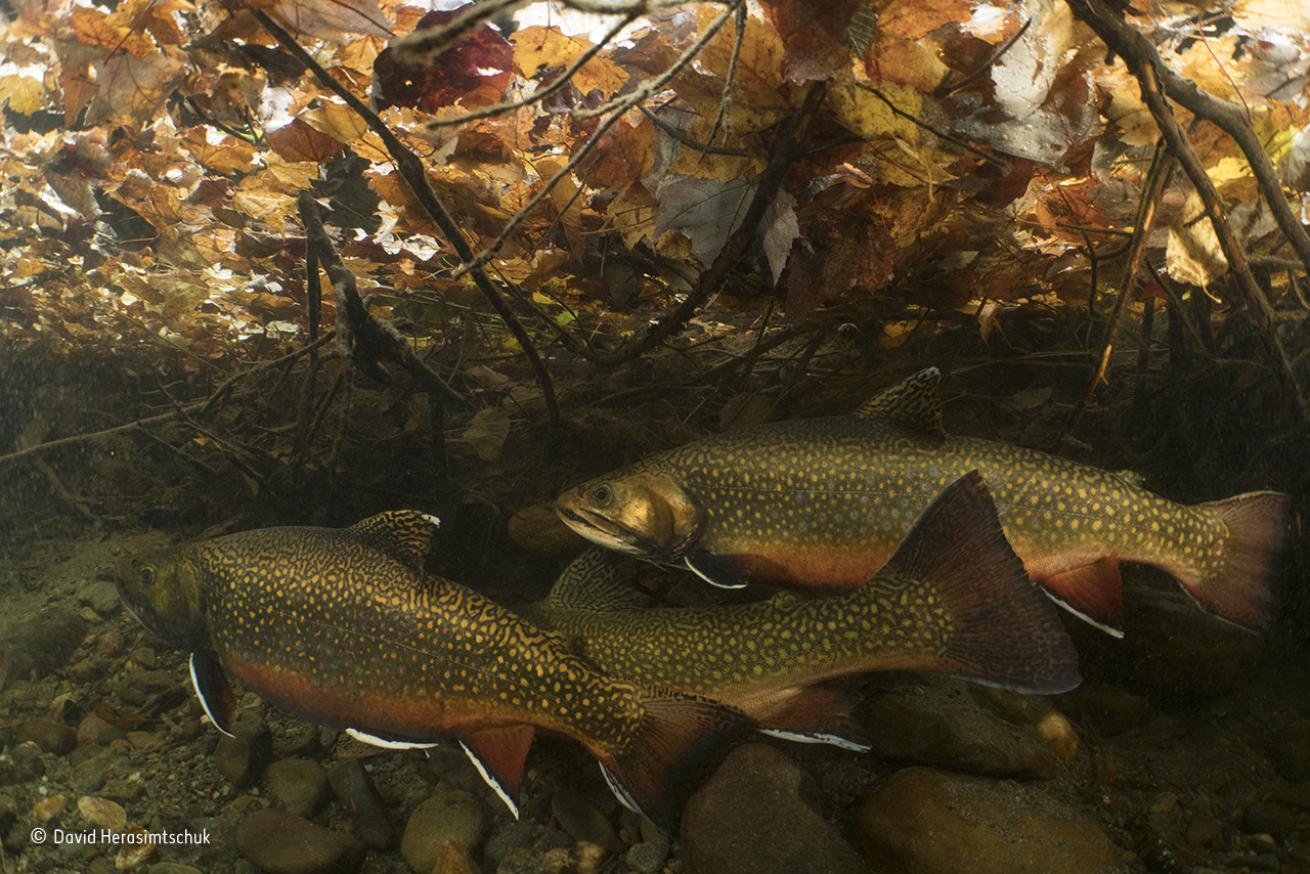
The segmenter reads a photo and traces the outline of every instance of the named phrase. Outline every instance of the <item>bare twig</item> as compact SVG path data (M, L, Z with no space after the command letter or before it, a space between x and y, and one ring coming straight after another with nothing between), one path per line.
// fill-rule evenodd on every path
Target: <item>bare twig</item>
M699 150L703 154L712 154L739 157L745 157L749 154L745 150L722 146L714 146L707 142L703 143L698 142L670 123L659 117L657 113L644 106L636 107L662 131L678 142L691 148Z
M933 96L940 99L956 93L969 85L988 72L1020 38L1024 35L1031 25L1032 19L1028 18L1017 32L1001 44L993 54L977 69L959 81L953 84L949 82L949 75L934 89Z
M1093 28L1110 49L1122 58L1138 82L1143 97L1167 144L1196 189L1249 311L1262 333L1266 345L1274 357L1304 420L1310 421L1310 404L1300 391L1289 357L1276 332L1272 307L1253 275L1244 249L1232 229L1218 192L1167 101L1163 81L1172 83L1171 94L1200 117L1202 109L1232 125L1230 115L1238 111L1201 94L1192 84L1182 80L1166 68L1154 47L1142 34L1127 24L1100 0L1067 0L1075 15ZM1301 254L1296 237L1306 238L1306 263L1310 267L1310 241L1297 221L1296 227L1283 229ZM1271 204L1276 216L1288 206L1279 187ZM1262 156L1247 156L1254 171ZM1236 127L1246 127L1239 114ZM1241 146L1243 141L1229 131ZM1260 183L1267 197L1270 192ZM1258 182L1263 175L1256 170Z
M417 356L392 325L368 312L358 292L355 275L346 268L327 234L317 203L309 190L301 190L298 201L299 211L305 225L307 237L311 239L332 283L336 299L338 340L344 354L368 373L381 381L386 381L377 364L382 360L391 360L402 366L427 393L468 406L468 401Z
M432 120L427 123L428 128L436 128L456 125L500 115L538 103L566 86L576 72L610 43L622 29L636 19L635 14L629 14L616 23L600 40L585 51L569 65L550 83L539 88L530 95L521 99L506 101L457 116Z
M1106 326L1101 349L1094 372L1079 398L1055 445L1057 450L1076 426L1088 403L1098 387L1104 382L1113 353L1115 337L1123 317L1136 295L1138 271L1146 248L1146 241L1161 197L1173 172L1173 159L1162 140L1157 144L1139 204L1129 248L1129 255L1115 307Z
M877 87L857 81L857 86L871 93L884 103L893 114L903 118L941 139L967 151L975 155L1004 172L1008 172L1011 166L1008 162L949 133L941 130L925 121L899 108Z
M694 288L677 308L661 318L639 342L618 350L603 359L605 363L617 363L636 357L653 348L681 329L710 296L720 289L729 272L746 252L757 234L761 222L769 206L774 200L790 167L800 153L799 142L804 131L822 103L827 83L817 82L810 87L801 106L790 118L780 133L772 151L770 161L756 183L756 190L742 219L710 266L700 275Z
M256 6L247 5L248 12L289 52L304 64L325 87L343 100L383 142L398 171L427 214L438 226L465 265L469 265L474 259L472 250L462 231L430 185L424 165L415 153L403 144L391 129L351 91L333 77L283 28ZM542 393L552 437L559 433L559 409L551 378L528 333L479 265L467 267L480 291L513 335L533 370Z
M741 50L745 36L747 21L747 9L745 4L740 4L737 9L734 26L734 42L717 112L701 153L702 160L709 151L731 106L732 100L732 92Z
M170 411L138 419L96 431L66 436L23 448L0 456L0 466L5 464L62 447L89 442L123 433L139 430L145 431L145 426L164 423L178 418L182 413L176 408ZM181 404L182 411L203 414L220 398L226 395L238 381L279 366L307 354L312 349L318 348L334 339L336 332L329 332L313 344L296 350L275 360L263 363L229 377L206 399Z
M575 111L574 118L594 117L613 110L561 168L541 186L527 202L508 221L494 240L477 256L462 259L466 262L453 272L452 278L458 278L485 265L561 181L571 175L582 161L593 151L606 133L626 112L659 91L698 54L732 14L731 6L714 19L706 29L665 72L644 82L626 94L591 109Z

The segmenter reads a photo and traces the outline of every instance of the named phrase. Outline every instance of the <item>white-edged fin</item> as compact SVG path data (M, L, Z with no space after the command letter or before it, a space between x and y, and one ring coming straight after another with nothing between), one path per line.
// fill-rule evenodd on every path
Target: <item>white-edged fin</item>
M747 583L743 582L725 583L715 579L707 575L697 568L689 558L684 558L684 563L685 567L701 579L712 586L723 589L733 590L745 588Z
M206 689L208 684L202 680L198 669L197 652L191 652L188 663L189 673L195 693L204 713L219 732L231 738L236 738L235 734L230 730L226 719L217 714L219 705L210 702L208 695L214 693L212 689L207 693Z
M346 728L345 733L354 740L380 748L392 750L409 750L413 749L426 750L438 746L437 742L419 742L384 738L355 728Z
M231 713L224 715L223 710L232 710L237 707L232 690L217 663L216 656L206 649L206 653L191 653L191 658L187 659L186 666L191 675L191 688L195 689L195 697L200 703L200 707L221 734L236 738L228 724ZM217 696L217 701L211 701L211 697Z
M793 742L811 744L824 744L855 752L868 752L873 748L869 745L833 734L823 732L807 733L796 732L773 728L759 728L759 733L772 737Z
M605 765L598 763L604 779L609 788L623 807L640 816L649 818L629 792Z
M516 821L520 818L520 812L517 803L505 790L499 782L490 772L475 752L474 752L465 742L459 741L460 745L464 752L486 784L491 788L507 807Z
M1098 620L1086 612L1081 611L1065 600L1061 598L1045 587L1041 587L1043 592L1049 599L1074 616L1116 639L1125 638L1123 629L1108 625Z

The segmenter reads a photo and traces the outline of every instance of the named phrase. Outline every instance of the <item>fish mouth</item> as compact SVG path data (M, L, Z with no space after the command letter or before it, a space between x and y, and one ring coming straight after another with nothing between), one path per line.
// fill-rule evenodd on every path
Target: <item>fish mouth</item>
M561 521L581 536L602 546L623 553L638 556L651 556L659 552L658 548L640 533L615 520L585 509L573 510L566 507L557 505L556 512Z

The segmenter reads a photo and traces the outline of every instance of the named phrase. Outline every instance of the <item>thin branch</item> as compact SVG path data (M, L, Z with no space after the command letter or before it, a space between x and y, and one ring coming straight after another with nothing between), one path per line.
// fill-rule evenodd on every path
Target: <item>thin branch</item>
M577 71L609 44L621 30L637 18L635 14L629 14L612 27L598 42L590 47L560 73L552 82L539 88L527 97L499 103L469 112L463 115L432 120L427 123L428 128L436 128L457 125L500 115L535 104L557 92L567 85Z
M734 41L716 115L700 156L702 161L709 151L731 106L732 100L732 91L741 50L745 36L747 21L747 9L744 3L738 6L734 26Z
M318 258L326 270L336 296L338 342L346 356L375 378L385 382L378 365L379 360L392 360L404 368L427 393L469 406L469 402L451 387L423 361L416 356L393 325L369 312L358 292L355 275L346 268L326 231L318 205L310 191L302 190L298 199L298 206L307 236L312 242Z
M144 432L145 426L164 423L178 418L181 413L177 408L166 412L138 419L97 431L65 436L23 448L0 456L0 466L5 464L62 447L88 442L140 429ZM238 381L273 368L303 356L334 339L335 332L329 332L314 343L274 360L257 365L234 375L224 382L206 399L181 404L181 410L203 414L222 396L227 394Z
M1253 275L1244 249L1232 229L1217 189L1166 100L1163 81L1171 82L1170 94L1199 117L1207 117L1231 134L1247 150L1234 130L1250 131L1235 109L1213 100L1168 70L1149 41L1098 0L1067 0L1075 15L1093 28L1109 48L1123 60L1138 82L1144 100L1169 147L1194 186L1216 234L1218 241L1250 312L1276 360L1305 421L1310 422L1310 405L1300 391L1289 357L1275 331L1273 308ZM1310 240L1293 216L1293 228L1283 230L1301 255L1298 238L1306 241L1304 260L1310 270ZM1282 210L1291 211L1279 188L1275 188L1276 198L1270 198L1264 183L1260 183L1277 218ZM1255 168L1262 162L1273 171L1256 138L1255 146L1260 156L1247 155L1259 182L1263 173ZM1221 117L1233 130L1218 122Z
M799 145L802 134L822 104L826 91L826 82L816 82L809 89L800 108L790 117L773 147L770 160L757 182L754 195L742 219L710 266L699 277L695 287L677 308L660 319L640 341L603 358L604 363L614 364L639 356L679 331L712 294L720 289L730 271L744 255L755 238L768 207L772 204L790 168L801 152Z
M999 46L995 52L977 69L955 84L949 84L949 74L933 92L934 97L940 99L954 94L966 87L988 72L1028 30L1032 23L1032 19L1028 18L1018 31Z
M463 233L430 185L424 165L414 152L404 145L390 128L352 92L328 73L288 32L257 7L247 4L248 11L289 52L302 62L325 87L343 100L383 142L398 171L427 214L442 231L462 262L467 265L474 260L472 250ZM552 438L558 434L560 422L558 404L551 378L529 335L479 264L467 267L480 291L513 335L533 370L542 393Z
M570 157L569 161L542 185L538 190L509 220L494 240L476 257L463 258L465 263L452 273L452 278L458 278L485 265L561 181L570 176L581 162L594 150L605 134L626 112L660 90L699 53L732 13L730 7L712 21L703 34L663 73L646 81L624 96L611 100L593 109L576 111L573 116L580 119L596 116L613 109L612 113L600 123L592 134Z
M703 154L712 154L746 158L748 154L745 150L722 146L714 146L707 142L703 143L695 140L669 122L659 117L659 115L645 106L636 107L661 130L676 141L691 148L698 150Z
M1008 172L1011 168L1009 163L947 132L941 130L896 106L880 89L867 83L856 81L857 86L871 93L883 102L893 114L903 118L943 140L951 143L979 157L1004 172Z
M1058 450L1065 438L1073 431L1095 391L1105 380L1113 353L1115 339L1124 315L1136 297L1138 273L1146 247L1146 241L1161 198L1172 175L1174 161L1162 139L1157 144L1138 207L1129 248L1129 255L1115 307L1106 328L1095 370L1079 398L1055 445Z
M531 0L480 0L447 22L437 26L416 30L395 42L392 46L398 59L409 64L422 64L430 62L484 22L502 13L508 14L527 4Z

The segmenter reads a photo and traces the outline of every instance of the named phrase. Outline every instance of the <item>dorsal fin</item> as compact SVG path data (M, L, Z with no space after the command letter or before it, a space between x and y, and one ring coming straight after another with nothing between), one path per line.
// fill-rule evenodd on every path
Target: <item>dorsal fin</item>
M901 427L944 439L946 435L943 422L940 387L941 375L939 368L929 367L910 376L898 383L883 390L859 407L853 415L858 418L878 419L893 423Z
M590 547L566 567L557 579L545 602L548 607L599 612L623 612L639 609L637 594L631 584L635 571L635 563L623 559L600 547Z
M402 509L383 512L364 519L351 526L348 530L357 534L374 546L401 561L417 573L421 574L436 531L441 523L437 516L410 509Z

